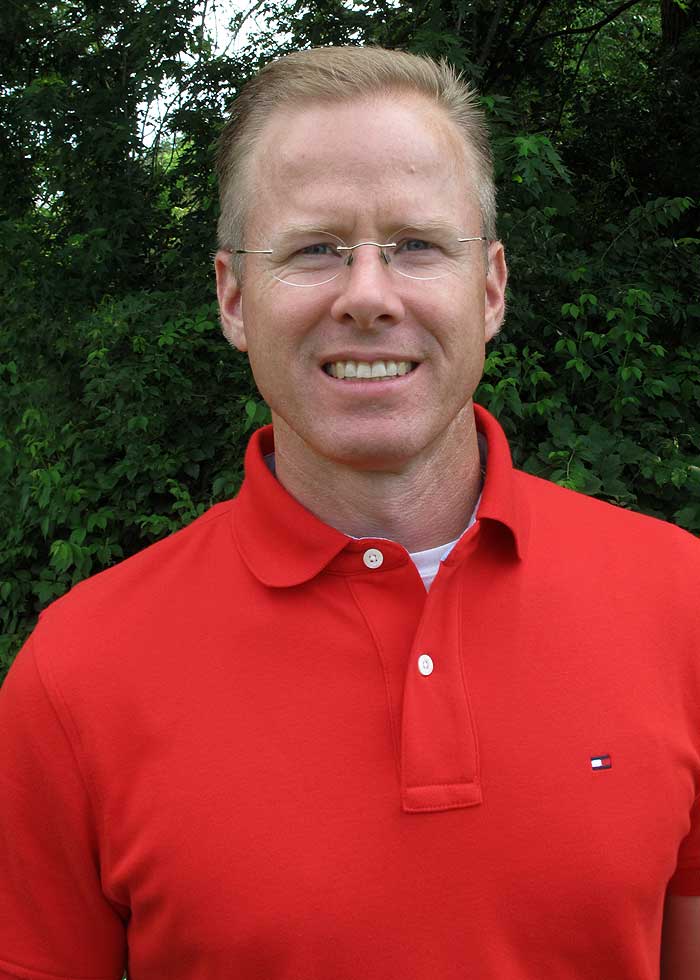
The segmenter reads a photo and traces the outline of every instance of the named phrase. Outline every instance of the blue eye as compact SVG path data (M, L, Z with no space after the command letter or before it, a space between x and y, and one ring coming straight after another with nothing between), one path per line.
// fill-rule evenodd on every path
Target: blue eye
M329 243L319 242L304 247L299 250L299 253L303 255L323 255L336 254L334 246Z
M408 238L398 243L397 250L410 251L426 251L435 248L434 244L425 240L417 238Z

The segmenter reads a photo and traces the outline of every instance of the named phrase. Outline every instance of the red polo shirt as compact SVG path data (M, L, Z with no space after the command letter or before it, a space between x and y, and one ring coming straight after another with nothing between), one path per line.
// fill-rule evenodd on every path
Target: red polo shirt
M477 407L478 426L488 440L487 476L477 520L442 565L429 594L403 547L382 539L352 540L318 521L288 495L263 462L272 445L271 428L254 434L247 453L245 482L236 500L216 506L184 530L80 585L44 613L0 693L0 978L119 980L128 956L129 980L389 980L572 980L651 980L658 977L661 920L665 889L700 895L700 824L693 807L700 781L700 543L673 526L590 499L512 469L506 437L492 417Z

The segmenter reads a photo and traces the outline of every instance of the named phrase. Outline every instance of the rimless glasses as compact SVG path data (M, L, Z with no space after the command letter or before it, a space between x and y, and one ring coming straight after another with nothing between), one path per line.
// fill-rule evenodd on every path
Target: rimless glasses
M434 227L428 230L409 227L398 230L387 243L364 241L349 246L333 234L312 229L284 233L266 249L248 249L240 248L229 250L238 255L266 255L266 268L274 278L286 284L301 287L319 286L336 279L353 264L355 251L366 246L377 247L383 264L402 277L415 280L433 280L460 273L473 254L468 243L489 241L483 236L461 237L452 229Z

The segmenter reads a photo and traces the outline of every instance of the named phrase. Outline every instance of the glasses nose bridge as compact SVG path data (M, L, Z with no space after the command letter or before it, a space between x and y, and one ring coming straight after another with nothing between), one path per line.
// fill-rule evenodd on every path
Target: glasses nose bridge
M390 266L390 258L387 254L386 250L390 245L390 243L380 243L372 241L362 241L350 246L338 246L336 250L342 253L346 253L343 268L349 268L353 263L355 250L367 246L371 246L377 248L385 266Z

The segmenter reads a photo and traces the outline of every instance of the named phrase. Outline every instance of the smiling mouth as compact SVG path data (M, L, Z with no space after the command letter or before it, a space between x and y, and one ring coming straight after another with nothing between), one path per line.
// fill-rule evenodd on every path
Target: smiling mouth
M341 361L329 362L323 365L324 372L335 379L365 380L378 381L385 380L408 374L418 366L416 362L406 361L377 360L373 361Z

